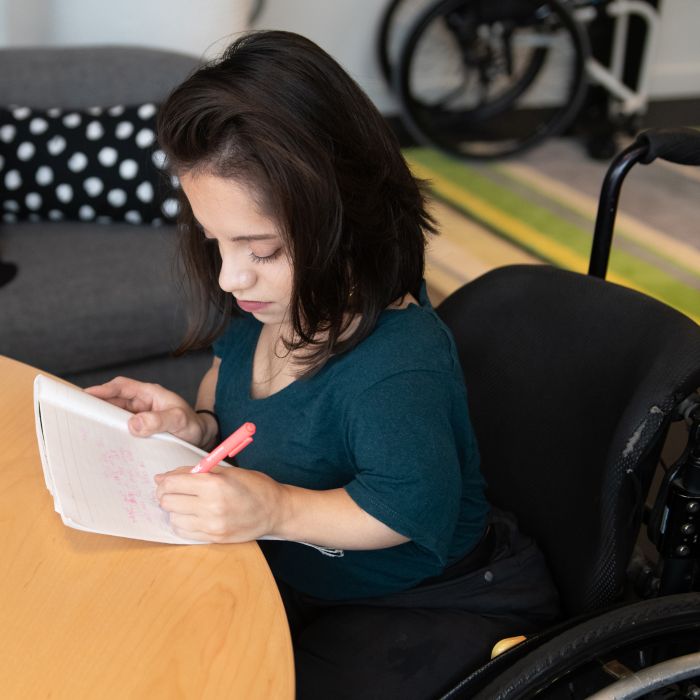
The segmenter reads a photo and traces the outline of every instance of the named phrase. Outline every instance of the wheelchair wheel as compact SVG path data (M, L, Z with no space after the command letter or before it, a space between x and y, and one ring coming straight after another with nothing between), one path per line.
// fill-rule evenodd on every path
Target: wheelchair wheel
M461 158L496 158L519 152L565 130L580 110L586 93L585 62L590 53L587 36L568 9L557 0L440 0L417 19L404 44L393 76L394 88L401 105L403 119L417 140Z
M535 697L544 700L582 699L611 685L620 677L697 651L700 647L700 593L687 593L648 600L618 608L593 618L564 632L522 658L475 696L473 700L523 700ZM686 694L691 683L698 684L700 680L695 676L672 688L659 688L656 694L644 694L649 698L692 697Z
M388 86L392 85L392 73L398 61L401 46L406 37L408 30L412 25L416 18L420 14L431 4L431 0L390 0L385 9L380 21L376 47L379 64L382 74Z

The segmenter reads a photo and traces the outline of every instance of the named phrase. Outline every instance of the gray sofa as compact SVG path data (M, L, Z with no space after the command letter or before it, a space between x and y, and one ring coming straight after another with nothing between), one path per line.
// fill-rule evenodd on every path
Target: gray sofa
M16 275L7 274L0 289L0 353L67 378L83 387L122 374L165 385L193 400L199 379L211 361L207 350L175 358L171 355L185 331L185 313L182 278L175 255L176 229L171 221L157 225L136 224L118 220L83 221L71 216L52 221L38 215L16 216L9 207L17 204L5 202L5 210L0 202L0 257L6 274L16 266ZM156 104L197 65L197 58L171 52L133 47L111 46L107 47L17 48L0 50L0 104L25 106L38 109L83 110L97 106ZM3 189L3 172L0 168L0 197L9 199L7 165ZM76 196L88 200L88 195L76 188Z

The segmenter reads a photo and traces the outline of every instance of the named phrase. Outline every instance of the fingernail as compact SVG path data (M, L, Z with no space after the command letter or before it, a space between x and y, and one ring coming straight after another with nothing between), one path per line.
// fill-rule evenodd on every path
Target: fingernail
M139 417L137 416L131 420L131 425L134 431L139 432L141 432L144 426L143 425L143 420Z

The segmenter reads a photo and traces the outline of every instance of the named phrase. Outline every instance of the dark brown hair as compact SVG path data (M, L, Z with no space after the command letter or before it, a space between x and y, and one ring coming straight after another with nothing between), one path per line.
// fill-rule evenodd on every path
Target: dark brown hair
M220 58L198 69L172 92L159 111L158 138L173 173L199 171L244 182L260 197L261 209L278 223L293 264L293 285L290 314L295 336L288 349L304 348L309 375L321 367L331 355L346 352L371 333L383 308L409 293L418 296L424 269L425 232L435 232L433 220L427 212L421 186L411 174L401 154L397 140L371 101L335 60L309 39L280 30L249 33L234 41ZM219 252L205 245L186 198L181 194L180 219L183 259L198 302L191 329L180 350L207 346L220 332L236 309L233 298L218 287ZM351 315L360 316L359 324L343 336Z

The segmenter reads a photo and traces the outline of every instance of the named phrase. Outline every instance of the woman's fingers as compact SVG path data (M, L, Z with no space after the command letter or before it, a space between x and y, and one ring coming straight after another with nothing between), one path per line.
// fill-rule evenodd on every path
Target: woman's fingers
M137 413L136 415L129 419L129 429L135 435L143 437L147 436L160 432L167 432L175 434L182 433L187 426L188 422L193 417L183 408L179 407L175 407L159 411L146 411Z
M199 523L198 519L190 515L183 515L175 513L170 513L169 518L170 524L173 530L177 535L186 539L207 542L212 542L214 538L209 534L199 530Z
M195 444L199 444L206 432L206 423L182 397L157 384L147 383L123 377L116 377L107 383L87 388L86 392L136 414L129 421L130 432L136 436L145 437L161 432L168 432Z
M84 390L88 393L133 412L146 411L151 409L156 398L157 389L163 389L154 385L123 377L117 377L104 384L89 387Z
M220 516L212 516L210 506L201 496L199 487L207 480L200 475L189 475L189 468L181 468L168 473L157 480L158 486L156 493L161 508L168 513L170 525L179 536L189 539L213 542L224 541L225 536L229 535L224 519Z
M186 516L193 516L197 515L197 497L189 495L175 494L169 493L162 496L159 500L160 507L168 513Z
M160 502L165 495L182 495L190 497L195 497L210 496L218 491L211 474L191 474L191 467L182 467L158 476L156 493L156 497Z

